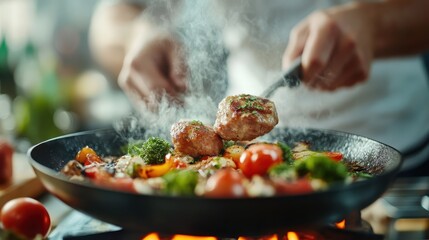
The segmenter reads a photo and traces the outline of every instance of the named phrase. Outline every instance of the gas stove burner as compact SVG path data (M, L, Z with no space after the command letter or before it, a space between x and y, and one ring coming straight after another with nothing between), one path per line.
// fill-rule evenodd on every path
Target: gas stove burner
M409 178L401 178L397 179L389 190L381 200L387 216L389 219L389 225L387 231L386 237L393 240L400 239L428 239L429 235L429 177L411 177Z
M135 232L122 229L116 226L93 219L81 213L74 211L62 221L52 233L49 239L60 240L128 240L160 240L193 239L195 240L202 239L195 236L171 235ZM268 240L310 240L334 240L338 239L359 240L381 240L385 238L382 235L374 234L370 225L360 218L360 213L353 213L346 217L342 223L345 225L338 224L334 224L316 229L305 229L273 234L269 236L260 237L240 237L236 236L227 238L214 236L208 239L223 240L257 240L261 239Z

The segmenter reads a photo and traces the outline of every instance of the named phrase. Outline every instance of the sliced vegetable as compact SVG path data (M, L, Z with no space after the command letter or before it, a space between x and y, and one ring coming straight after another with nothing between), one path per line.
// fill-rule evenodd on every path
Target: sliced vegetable
M343 154L340 152L324 152L322 153L331 159L335 161L341 161L343 158Z
M116 190L130 192L135 193L136 191L135 187L134 186L134 180L131 178L115 178L108 176L104 175L102 171L99 171L95 173L95 177L93 181L96 184L100 186L107 187L105 188Z
M239 163L241 154L243 153L245 149L243 146L236 145L232 145L225 149L225 150L223 154L223 157L228 158L234 161L234 162L238 167Z
M148 178L159 177L164 175L172 169L173 165L173 159L169 158L167 158L167 159L163 164L155 165L141 165L137 168L137 172L139 177L147 179Z
M236 164L235 163L232 159L223 157L212 157L210 158L209 159L209 165L215 168L215 169L228 168L236 168Z
M204 192L204 196L208 197L219 198L225 197L227 198L234 197L232 198L239 197L243 197L247 196L246 187L245 189L244 183L246 179L244 175L235 170L231 168L223 168L212 175L208 179L206 183Z
M195 195L194 190L197 184L198 180L198 173L192 170L172 170L162 177L165 181L165 189L163 189L165 194L177 196L178 195L190 196Z
M302 178L292 182L289 182L281 180L273 180L273 183L276 190L277 194L284 194L291 195L309 193L314 191L310 182L307 178Z

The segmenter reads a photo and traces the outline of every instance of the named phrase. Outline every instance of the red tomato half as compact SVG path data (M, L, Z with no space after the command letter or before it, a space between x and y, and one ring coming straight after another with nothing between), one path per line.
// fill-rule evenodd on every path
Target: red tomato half
M39 233L42 237L46 237L51 227L51 221L48 212L44 206L38 201L34 199L25 197L23 198L18 198L8 201L3 207L1 211L1 221L3 225L4 229L11 231L18 235L25 237L29 239L34 239Z
M246 180L245 176L239 172L231 168L225 168L217 171L214 175L210 176L206 183L204 196L209 197L219 198L224 197L243 197L247 196L247 192L244 185L244 181Z
M240 158L239 167L242 171L245 176L249 178L255 175L265 175L270 167L274 165L282 163L283 161L281 148L276 145L272 144L256 144L252 145L244 151Z

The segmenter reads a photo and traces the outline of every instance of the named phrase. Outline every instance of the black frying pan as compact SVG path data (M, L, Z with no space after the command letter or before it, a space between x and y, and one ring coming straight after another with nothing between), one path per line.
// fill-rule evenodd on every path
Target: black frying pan
M339 220L351 212L363 209L382 195L394 178L400 167L402 160L400 153L391 147L367 138L341 132L307 129L275 129L265 138L285 141L292 146L296 141L306 141L310 143L313 150L341 151L348 161L354 161L363 166L370 172L376 174L373 178L347 185L332 186L329 190L300 195L235 199L213 199L197 197L179 197L142 195L106 189L86 182L70 181L58 171L84 146L89 145L100 155L119 155L121 146L126 143L128 138L110 129L71 134L43 142L31 148L28 153L32 165L36 173L48 191L72 207L95 218L114 224L133 231L150 232L154 231L169 234L213 235L222 236L254 236L304 227L322 226Z

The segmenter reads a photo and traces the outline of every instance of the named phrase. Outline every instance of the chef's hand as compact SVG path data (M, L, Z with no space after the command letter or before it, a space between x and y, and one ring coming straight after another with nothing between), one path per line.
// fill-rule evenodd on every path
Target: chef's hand
M160 31L152 29L151 31L143 31L132 44L125 57L124 62L118 80L118 84L124 91L131 100L135 103L140 103L141 99L149 105L156 106L157 99L165 93L173 99L178 99L182 93L186 90L185 74L186 70L183 63L183 58L180 50L180 46L173 36L165 31Z
M371 21L371 13L362 5L358 3L354 3L319 11L314 12L292 29L288 45L283 56L283 68L287 68L293 60L302 55L303 82L311 88L331 91L341 87L346 87L355 85L366 80L368 76L373 55L373 25Z

